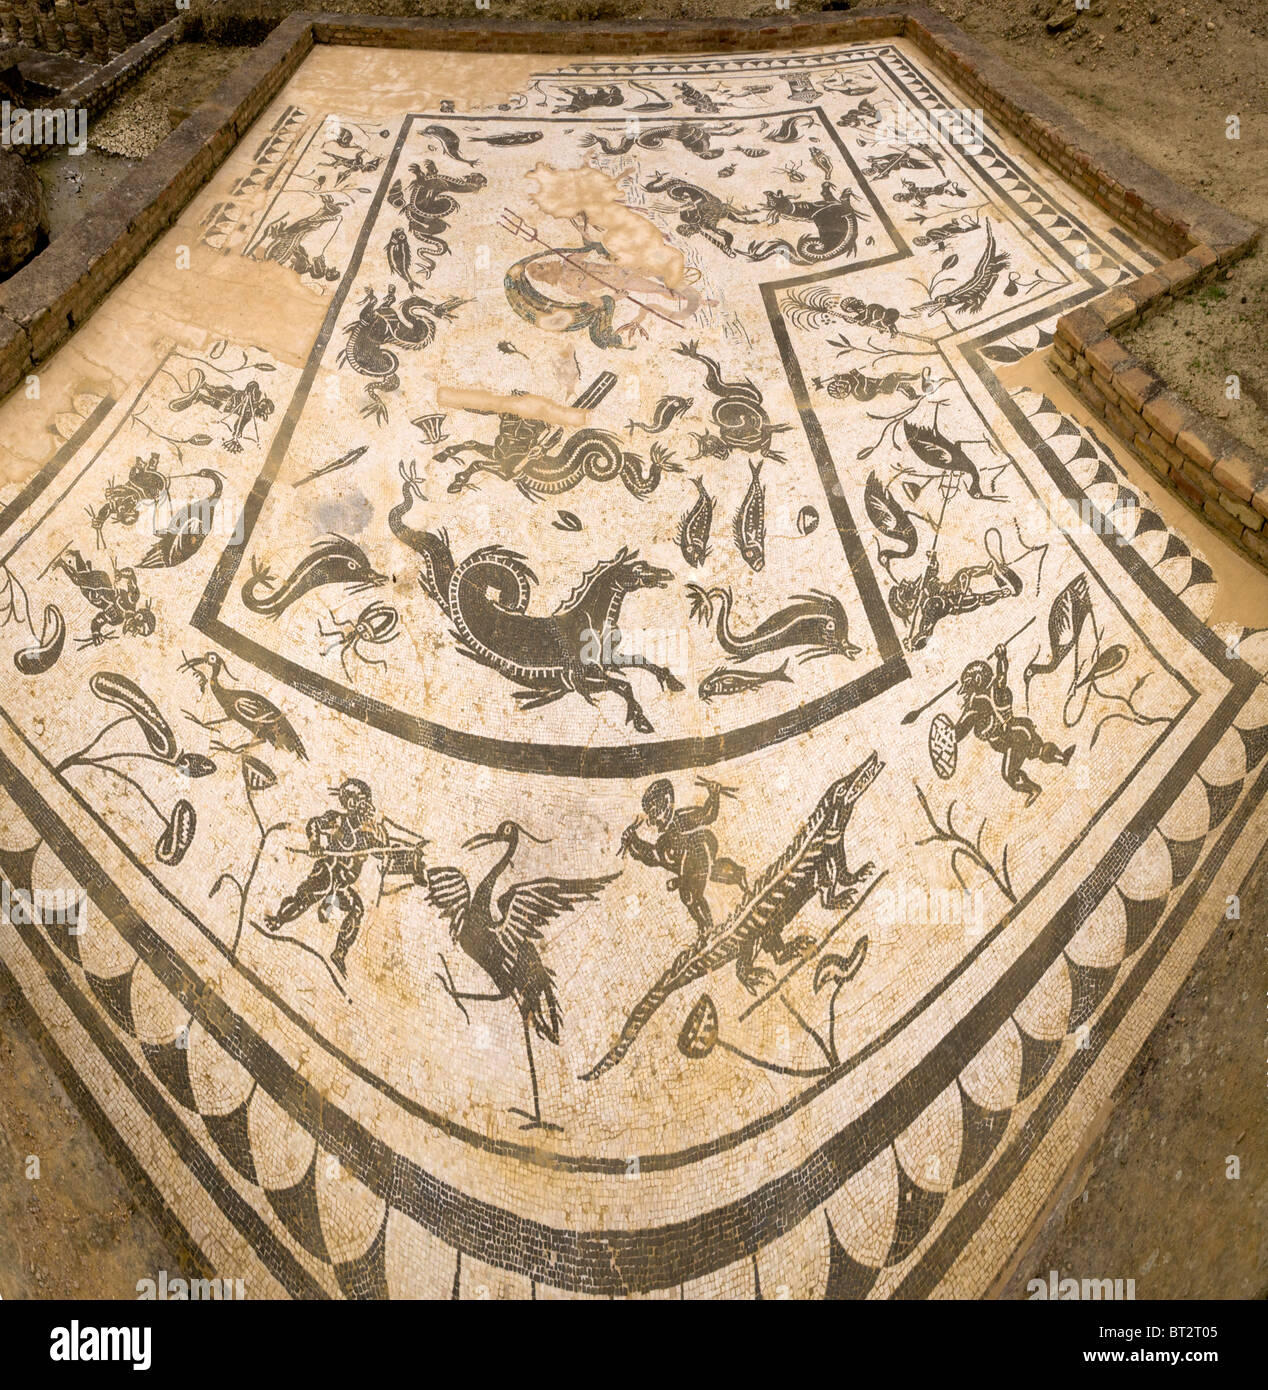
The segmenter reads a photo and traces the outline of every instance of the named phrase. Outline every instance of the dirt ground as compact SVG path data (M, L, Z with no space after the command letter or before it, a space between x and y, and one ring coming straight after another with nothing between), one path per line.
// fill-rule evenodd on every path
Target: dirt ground
M251 51L250 47L193 42L174 45L105 111L89 123L87 152L78 156L61 151L41 161L39 167L49 211L51 232L53 238L80 218L96 200L158 146L180 120L202 102Z
M1263 1297L1268 1286L1268 1131L1263 1122L1268 858L1263 858L1243 891L1241 919L1219 931L1121 1087L1118 1102L1001 1295L1024 1298L1026 1280L1056 1268L1062 1275L1135 1278L1138 1298ZM1068 107L1081 120L1234 211L1268 225L1268 0L1174 7L1159 0L1093 0L1090 12L1076 12L1073 0L931 0L937 7ZM0 1167L19 1178L0 1181L0 1292L6 1297L133 1296L136 1279L179 1264L85 1124L15 1011L0 997ZM1207 290L1132 334L1128 342L1191 400L1262 448L1268 447L1268 252L1260 251ZM98 122L91 140L121 163L143 155L162 137L173 105L192 106L244 52L188 44L157 67ZM751 14L778 20L769 0L678 0L546 5L539 0L495 0L489 17L616 18ZM241 43L258 40L291 6L276 2L224 5L198 0L208 36ZM361 12L470 15L470 0L356 0L337 7ZM110 181L84 167L82 192L49 189L57 220L84 206ZM41 1155L42 1179L21 1178L28 1154ZM1225 378L1240 377L1241 399L1226 398ZM1229 115L1240 117L1240 139L1227 139ZM1240 1160L1240 1177L1226 1177L1229 1155ZM794 12L821 8L794 0Z
M934 1L933 5L994 49L1091 128L1119 142L1177 180L1261 225L1268 225L1268 4L1263 0L1175 7L1152 0L1093 0L1090 12L1076 12L1072 0L1040 0L1030 5L994 0ZM1262 249L1232 269L1224 281L1208 287L1124 336L1125 345L1147 361L1195 407L1216 417L1262 452L1268 449L1268 252ZM1240 397L1227 396L1229 375L1237 375ZM1053 34L1049 27L1073 19L1071 26Z
M0 1173L0 1295L6 1300L25 1298L135 1299L137 1282L166 1268L171 1276L188 1273L99 1144L19 1014L17 1002L0 987Z

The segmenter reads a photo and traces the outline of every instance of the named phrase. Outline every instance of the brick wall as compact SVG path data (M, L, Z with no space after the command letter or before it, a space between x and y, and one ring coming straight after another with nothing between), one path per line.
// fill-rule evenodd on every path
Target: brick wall
M102 63L178 15L174 0L0 0L0 47L21 44L50 53L66 52Z
M1052 365L1075 391L1180 497L1260 563L1268 567L1268 461L1216 422L1194 410L1169 390L1164 380L1122 346L1112 333L1170 302L1173 294L1196 287L1218 272L1222 264L1214 251L1205 245L1169 262L1127 287L1127 295L1109 294L1062 318L1057 326ZM1137 299L1131 307L1124 300Z
M159 27L104 64L83 81L67 89L45 104L70 109L84 109L90 117L102 110L125 88L147 70L164 51L180 39L188 22L187 17L182 13ZM48 142L33 141L14 148L22 157L30 159L42 157L50 148Z

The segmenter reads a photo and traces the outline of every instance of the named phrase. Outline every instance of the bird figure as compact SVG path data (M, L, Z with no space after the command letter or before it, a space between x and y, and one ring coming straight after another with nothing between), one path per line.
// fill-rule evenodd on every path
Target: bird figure
M206 478L211 481L213 490L207 497L190 501L175 511L159 533L159 540L145 553L136 566L140 568L169 568L182 564L196 553L212 530L215 512L223 493L223 477L217 470L206 468L197 471L193 476Z
M252 735L247 742L235 746L213 741L212 750L235 754L242 753L263 743L307 761L307 754L299 735L281 710L269 700L253 692L224 685L221 681L222 672L236 679L216 652L208 652L201 656L184 660L179 669L193 671L200 684L200 691L205 692L209 687L214 698L224 712L221 718L204 720L185 710L186 717L208 730L214 730L226 723L236 723Z
M469 1017L462 1001L498 1001L513 997L521 1015L533 1103L532 1113L514 1107L511 1112L526 1117L524 1129L558 1130L562 1127L542 1121L532 1035L558 1045L561 1020L552 971L543 963L538 945L543 926L583 902L595 900L603 888L620 874L574 879L544 877L516 883L499 896L494 915L493 894L497 881L512 863L521 836L545 844L511 819L503 821L494 832L477 834L464 844L466 850L497 844L504 846L503 853L477 886L473 897L466 876L455 867L441 867L428 871L428 898L448 921L452 940L493 981L496 993L458 991L444 956L440 957L445 974L436 976L465 1017Z
M1103 649L1093 610L1087 575L1081 572L1052 601L1048 619L1049 659L1041 663L1037 656L1026 665L1023 672L1027 701L1031 682L1036 676L1050 673L1058 669L1073 649L1074 665L1066 701L1067 717L1079 690L1090 692L1096 682L1120 669L1127 660L1127 647L1116 643ZM1081 645L1082 630L1090 617L1093 640L1091 651L1085 655Z
M892 560L913 556L917 548L918 538L911 516L895 497L892 491L881 483L875 472L870 472L864 487L864 505L870 521L883 535L899 543L896 548L878 549L878 560L892 576Z

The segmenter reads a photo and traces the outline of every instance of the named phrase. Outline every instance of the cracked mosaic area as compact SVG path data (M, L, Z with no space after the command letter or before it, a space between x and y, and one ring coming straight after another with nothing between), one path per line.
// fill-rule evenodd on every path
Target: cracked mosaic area
M1212 930L1262 838L1268 641L1212 632L1213 572L1149 506L1092 428L1054 403L1035 372L1059 314L1160 260L988 124L949 144L912 135L912 118L965 103L905 42L824 51L579 63L317 49L177 224L48 367L39 399L4 406L3 432L34 474L0 514L0 778L8 795L0 863L11 903L0 958L128 1172L173 1213L202 1263L261 1296L920 1296L981 1294L1001 1272L1103 1101Z

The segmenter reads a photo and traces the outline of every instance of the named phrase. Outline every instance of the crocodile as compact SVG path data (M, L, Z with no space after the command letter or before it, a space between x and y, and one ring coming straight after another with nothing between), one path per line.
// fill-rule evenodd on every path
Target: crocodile
M856 769L832 782L787 849L769 865L717 932L680 954L636 1005L610 1049L581 1079L590 1082L620 1063L644 1028L671 994L734 961L738 980L754 995L774 980L770 971L754 963L759 948L780 965L818 949L814 938L801 935L785 942L783 934L817 891L821 906L834 911L848 910L854 903L858 885L875 870L870 861L851 873L846 864L844 838L855 804L886 766L874 751Z

